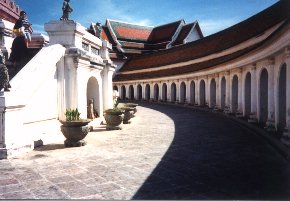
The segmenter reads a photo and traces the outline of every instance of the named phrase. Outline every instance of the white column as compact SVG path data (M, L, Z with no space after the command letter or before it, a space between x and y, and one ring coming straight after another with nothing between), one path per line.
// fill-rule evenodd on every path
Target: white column
M210 78L207 76L206 75L205 82L205 105L209 106L210 104Z
M239 69L239 72L237 73L238 77L238 111L241 112L244 104L243 103L243 96L244 98L243 93L244 93L243 90L243 78L242 69Z
M284 132L281 139L282 143L283 143L289 147L290 147L290 49L288 48L286 48L285 51L284 58L283 58L286 64L286 112L286 128L287 132Z
M102 85L103 105L103 109L104 111L108 109L113 107L113 85L112 80L114 71L115 71L113 67L112 69L110 65L106 65L103 70L102 75ZM101 94L101 91L100 92Z
M286 69L286 111L287 109L286 114L286 118L288 130L290 131L290 51L288 48L285 52L284 59L285 57Z
M145 100L145 96L146 92L145 94L146 88L146 83L143 83L141 84L142 88L142 100Z
M195 85L195 104L197 104L198 106L199 102L199 82L198 78L196 78L194 79Z
M251 67L250 71L251 75L251 113L253 114L257 114L257 81L256 70L256 66L254 63Z
M134 83L133 87L134 89L134 99L137 100L138 98L137 97L138 93L137 95L137 89L138 83Z
M166 84L167 84L167 102L171 102L171 82L168 81Z
M211 104L212 100L210 99L212 99L211 94L212 93L211 90L211 85L212 77L208 77L206 83L206 102L207 102L209 107L212 108L213 106Z
M270 59L272 60L268 60L268 92L268 120L269 120L273 121L274 119L275 110L274 103L274 60Z
M179 104L180 100L180 90L181 92L180 87L180 82L178 79L176 82L176 102L178 102Z
M125 95L125 99L129 99L129 85L127 84L123 85L125 86L126 94Z
M200 99L200 83L202 79L198 79L197 83L196 84L196 93L197 103L200 107L201 104Z
M6 110L4 93L2 92L0 92L0 149L6 147L5 142L5 110ZM1 158L1 149L0 151L0 160Z
M217 74L216 81L216 104L218 108L221 108L221 80L222 76L219 74Z
M185 80L186 92L186 98L185 103L190 103L190 93L191 95L190 86L190 82L192 81L188 80L186 82Z
M232 86L231 82L231 78L230 73L228 70L225 74L226 84L226 94L225 105L230 108L231 108L231 101L230 103L231 99L231 84Z
M148 100L154 100L154 83L149 83L150 87L150 99Z
M159 94L158 101L161 101L162 99L162 82L160 82L159 84L158 82L159 90Z
M78 59L75 57L70 55L66 55L64 61L64 71L65 87L64 92L65 90L65 104L66 108L63 109L65 110L71 108L76 108L78 105L78 99L74 97L78 97L77 88L77 67Z

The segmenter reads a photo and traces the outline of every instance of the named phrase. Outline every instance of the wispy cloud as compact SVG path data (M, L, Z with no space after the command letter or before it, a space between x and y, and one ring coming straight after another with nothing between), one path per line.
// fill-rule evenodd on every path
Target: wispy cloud
M32 26L33 28L33 32L38 33L44 34L47 35L47 34L44 30L44 25L37 24L33 24Z
M205 36L210 35L217 32L227 28L237 23L238 21L239 20L231 19L216 19L214 20L208 19L204 20L200 20L199 23L202 30Z
M104 23L107 18L136 24L143 25L151 25L151 20L147 18L140 18L130 12L130 8L125 5L120 6L117 1L110 0L107 0L103 1L90 1L89 5L90 6L86 5L86 11L84 11L88 14L77 16L76 17L80 23L83 23L85 27L86 26L91 22L93 22L97 21L103 23Z

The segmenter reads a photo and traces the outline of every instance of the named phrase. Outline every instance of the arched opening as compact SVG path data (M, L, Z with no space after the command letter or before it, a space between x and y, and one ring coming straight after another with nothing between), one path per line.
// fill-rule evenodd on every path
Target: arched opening
M195 82L193 81L191 81L190 86L190 104L194 105L195 103Z
M176 100L176 85L177 84L173 83L171 85L171 102L175 102Z
M159 100L159 88L158 84L155 84L154 87L154 100L157 101Z
M237 112L238 108L238 76L236 75L234 75L232 82L232 110L233 114L235 112Z
M244 96L245 110L245 114L243 115L248 116L251 112L251 74L249 71L246 75L245 82L245 91Z
M186 86L184 82L183 81L180 85L180 103L185 103L186 101Z
M259 97L260 95L260 100L259 123L262 125L260 126L265 126L266 120L267 122L268 112L268 73L266 69L263 69L260 76L260 82L259 89L260 87L260 92Z
M205 82L206 81L202 80L200 82L200 88L199 86L200 90L200 106L205 106Z
M162 99L163 101L167 101L167 85L165 82L162 86Z
M137 87L137 98L138 100L142 100L142 86L139 84Z
M220 96L221 100L221 107L222 111L224 109L226 104L225 105L226 99L226 81L225 77L222 77L221 82L221 92Z
M148 83L145 88L145 100L148 100L149 102L150 98L150 86Z
M129 88L129 98L130 100L134 100L134 89L132 85L130 85Z
M124 85L121 87L121 99L124 100L125 100L126 96L126 89Z
M113 90L118 91L118 87L115 85L113 88Z
M278 86L278 123L278 130L279 132L283 131L286 125L286 64L283 64L280 69L279 79Z
M210 85L210 105L209 105L212 109L216 104L216 83L215 79L212 79Z
M87 118L92 119L99 117L100 112L100 108L99 85L97 79L94 77L90 77L87 84Z

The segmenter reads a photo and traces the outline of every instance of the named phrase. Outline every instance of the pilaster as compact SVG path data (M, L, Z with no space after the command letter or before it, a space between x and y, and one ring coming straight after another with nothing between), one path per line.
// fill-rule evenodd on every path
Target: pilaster
M290 148L290 48L286 48L284 53L284 57L283 60L285 61L286 65L286 126L285 131L281 139L282 143L283 143Z
M230 108L231 106L231 82L230 71L226 71L225 73L226 87L226 91L225 106L226 108Z
M256 124L258 122L257 117L257 100L258 102L257 95L257 82L256 68L256 64L252 64L250 68L251 78L251 112L248 121L249 123L253 123Z
M185 103L188 103L189 105L190 101L191 92L190 87L190 80L187 79L185 82L186 92L186 98Z
M265 64L266 64L268 71L268 116L266 124L266 129L271 132L276 130L275 127L275 122L274 117L275 113L274 96L274 66L275 62L274 59L268 59Z
M180 80L176 80L176 103L179 103L180 101Z
M217 108L221 108L221 95L220 90L221 92L220 87L220 78L219 74L216 74L215 78L216 86L216 106Z
M6 108L5 105L5 101L4 92L1 92L0 90L0 159L6 159L7 157L7 152L5 138L5 112Z
M162 82L159 82L158 84L159 90L159 94L158 101L160 102L162 99Z
M137 89L138 83L134 83L133 87L134 91L134 99L137 100L138 100L138 90Z

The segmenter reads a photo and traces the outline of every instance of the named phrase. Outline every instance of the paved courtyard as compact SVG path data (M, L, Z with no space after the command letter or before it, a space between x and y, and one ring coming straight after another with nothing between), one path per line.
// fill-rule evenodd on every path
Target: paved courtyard
M45 145L30 153L14 159L0 161L0 199L67 199L74 198L97 199L250 199L290 199L290 172L289 163L273 148L265 140L227 118L220 116L181 107L143 103L138 108L137 114L130 125L124 125L122 131L107 131L101 126L90 132L86 138L88 145L78 148L64 148L62 134L57 131L50 133L50 141L45 141Z

